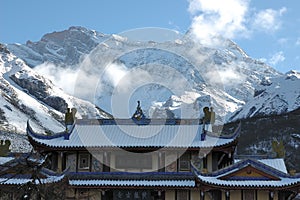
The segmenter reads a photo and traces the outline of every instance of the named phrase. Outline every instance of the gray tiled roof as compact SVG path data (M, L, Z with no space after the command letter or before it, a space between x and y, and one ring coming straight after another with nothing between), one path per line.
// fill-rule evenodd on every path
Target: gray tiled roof
M28 134L35 142L49 147L58 148L67 148L90 147L119 147L123 148L130 147L146 147L187 148L210 148L225 145L232 142L236 139L237 133L235 136L227 138L207 135L204 141L201 141L202 125L127 125L87 125L75 124L75 125L70 134L69 139L65 139L62 135L58 137L49 138L37 137L30 127L28 130Z

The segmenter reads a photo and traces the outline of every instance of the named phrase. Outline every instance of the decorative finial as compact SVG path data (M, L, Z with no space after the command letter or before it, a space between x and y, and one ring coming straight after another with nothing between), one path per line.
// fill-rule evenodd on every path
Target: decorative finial
M6 141L1 140L0 149L0 156L7 156L10 151L9 148L11 144L10 140L4 140Z
M72 113L70 108L67 108L67 111L65 115L65 123L66 127L68 125L73 125L74 121L74 118L73 113Z
M209 107L205 107L203 108L204 116L202 119L203 125L203 133L205 133L207 130L206 129L206 125L209 125L210 124L213 131L215 120L215 113L213 107L210 107L210 110ZM208 126L207 128L208 129Z
M140 105L140 101L137 101L138 104L135 112L132 117L132 119L140 120L145 118L145 116L142 110Z

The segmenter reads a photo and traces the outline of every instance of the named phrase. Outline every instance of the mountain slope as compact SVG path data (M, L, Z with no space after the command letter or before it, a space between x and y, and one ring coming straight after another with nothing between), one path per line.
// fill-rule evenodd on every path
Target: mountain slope
M8 45L9 50L13 53L18 57L24 60L29 67L34 67L45 62L49 62L62 65L73 65L78 63L81 56L87 54L101 42L109 36L81 27L77 27L73 26L67 30L45 34L39 42L33 42L29 41L24 45L18 44L14 44Z
M298 171L300 170L300 159L299 155L300 145L300 128L299 124L300 120L300 108L293 111L281 114L277 114L266 116L257 116L241 120L242 126L241 133L238 144L237 149L237 154L241 156L242 155L264 156L269 155L273 156L272 144L272 140L283 141L285 149L285 161L288 167L288 170L295 169ZM229 123L224 126L224 131L229 132L235 129L239 122L235 122L233 123Z
M132 94L129 105L138 100L142 101L143 108L147 111L148 117L154 108L163 110L168 109L175 113L175 117L180 117L177 113L182 113L182 107L192 107L199 102L194 96L211 99L205 104L215 107L218 114L226 120L229 119L233 112L242 106L251 99L255 92L255 88L260 84L264 77L277 77L282 75L279 72L261 62L252 59L245 54L236 44L229 40L225 40L223 45L215 48L203 46L195 41L186 34L181 40L169 41L163 43L134 41L129 40L123 37L112 37L96 47L86 58L87 62L91 67L87 69L93 74L98 74L106 76L99 79L101 90L99 90L98 102L106 111L111 112L110 96L114 94L116 88L126 85L126 81L122 83L118 81L125 77L128 81L131 87L137 88ZM108 77L111 71L115 71L113 67L108 66L111 60L118 70L122 71L122 75L116 79L117 73L113 73L114 77ZM194 99L193 102L184 101L182 97L188 94L192 94L189 99ZM176 106L167 106L165 102L173 102L172 98L177 99ZM151 84L146 87L145 83L153 81L159 85L154 86ZM153 91L153 87L160 94L165 95L157 97ZM131 72L136 73L135 77L130 75ZM141 88L136 84L144 84ZM184 117L199 117L194 115ZM128 110L134 110L131 106ZM178 78L178 74L183 76ZM139 82L139 78L144 80ZM136 71L142 71L140 74ZM167 75L167 79L163 76Z
M34 125L47 131L52 131L56 132L64 130L63 121L63 115L67 107L76 107L78 111L77 117L82 117L86 116L93 117L107 117L105 114L96 109L94 105L88 102L76 98L66 94L60 89L53 85L53 83L47 79L39 75L25 64L22 60L13 55L6 47L0 44L0 89L1 94L0 99L0 117L1 129L7 131L24 133L26 129L26 122L28 119L32 120Z
M239 110L236 113L230 120L237 120L243 118L249 118L257 116L277 115L289 112L294 110L300 107L300 73L295 71L291 71L280 77L272 78L266 78L256 90L254 97L244 106Z
M172 111L175 117L181 117L184 109L188 112L195 107L214 106L217 113L225 122L247 117L253 114L266 115L288 111L295 109L299 106L293 102L293 98L287 98L287 104L292 106L287 109L277 106L281 102L285 104L282 98L274 93L272 98L264 92L258 95L261 91L269 91L265 80L272 80L274 85L280 84L281 79L286 79L284 75L262 62L251 58L236 44L229 40L220 38L223 42L219 46L211 47L204 46L196 41L188 33L178 40L159 43L152 41L132 41L125 37L114 35L107 35L81 27L71 27L67 30L46 34L39 42L29 42L24 45L8 45L8 48L32 67L45 62L53 63L63 67L67 65L71 68L85 71L93 75L81 80L83 89L75 92L75 96L92 101L96 98L95 104L112 114L112 97L116 92L116 88L120 87L122 78L127 78L132 82L132 78L149 80L147 76L153 79L157 84L145 84L136 88L132 93L130 100L122 99L120 107L128 107L128 112L115 117L130 117L135 108L137 100L141 100L143 109L149 117L162 117L166 115L166 110ZM191 84L186 88L178 92L178 80L174 78L176 73L183 75L184 81ZM133 77L129 74L139 69L146 71L146 76ZM94 94L83 94L79 91L90 91L90 85L97 85L97 93L93 89ZM259 102L268 102L271 106L266 107L256 105ZM298 92L287 89L284 83L281 87L282 91ZM109 61L113 62L113 66L117 66L117 72L113 67L107 66ZM198 110L189 117L198 117ZM94 79L98 83L87 84ZM168 74L168 79L163 78L163 74ZM162 66L156 68L152 66ZM160 82L154 79L158 78Z

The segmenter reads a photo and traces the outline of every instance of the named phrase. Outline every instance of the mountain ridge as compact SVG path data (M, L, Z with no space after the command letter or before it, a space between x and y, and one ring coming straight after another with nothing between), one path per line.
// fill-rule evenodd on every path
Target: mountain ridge
M135 50L118 57L116 62L120 62L128 70L140 65L151 64L163 64L168 63L176 70L183 74L191 73L192 76L185 79L189 82L196 82L196 86L177 95L160 86L151 86L144 88L145 92L138 92L130 102L129 115L134 109L136 100L142 100L143 109L147 112L149 118L153 113L167 109L173 112L175 117L180 117L181 107L195 107L198 101L196 96L202 99L209 99L206 104L202 104L199 106L216 106L216 109L226 122L251 116L251 108L245 111L244 105L248 105L256 101L256 97L260 91L266 90L268 86L264 85L267 80L274 79L285 76L271 67L258 60L253 59L246 54L238 45L230 40L224 39L222 45L215 47L207 47L200 44L191 39L189 34L184 35L183 37L174 41L167 41L162 43L158 43L154 41L138 42L129 40L125 37L116 35L107 35L93 30L89 30L83 27L70 27L69 29L62 31L45 34L39 42L28 42L24 45L7 45L7 48L28 63L33 64L32 59L38 54L37 64L45 62L57 64L61 68L68 66L75 69L79 68L81 63L88 59L102 58L109 57L112 52L119 52L128 49ZM103 85L105 86L101 96L97 96L99 102L94 102L97 106L110 113L111 113L111 99L109 98L115 86L107 81ZM190 72L191 67L183 61L178 61L178 57L164 53L164 49L179 55L189 56L188 59L195 65L194 72ZM159 101L155 101L155 93L148 88L160 88L160 94L166 94ZM260 110L272 110L275 112L261 112L262 115L272 113L282 113L281 109L277 111L275 107L271 108L264 104L264 109L260 105ZM195 72L200 74L205 80L205 84L198 85L199 81L193 78ZM94 72L103 72L103 69L98 69ZM146 98L141 96L154 93ZM185 65L188 70L181 71ZM193 57L185 52L192 52ZM290 107L297 108L298 104ZM185 103L184 99L191 99ZM217 78L210 78L216 75L217 73ZM59 51L65 52L58 55ZM100 64L96 60L95 65ZM195 115L189 117L200 117ZM193 102L189 101L194 98Z

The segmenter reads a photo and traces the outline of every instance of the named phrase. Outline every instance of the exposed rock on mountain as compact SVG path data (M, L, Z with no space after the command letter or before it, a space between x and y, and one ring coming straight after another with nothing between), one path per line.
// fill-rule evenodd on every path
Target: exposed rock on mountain
M0 56L0 106L1 104L0 116L1 130L24 133L26 129L26 121L30 119L36 126L51 132L64 130L63 119L63 114L65 113L67 106L72 107L76 107L78 111L78 117L108 117L105 112L99 110L92 104L86 101L81 100L66 94L49 80L38 74L34 70L30 68L20 59L14 55L3 45L1 45Z

